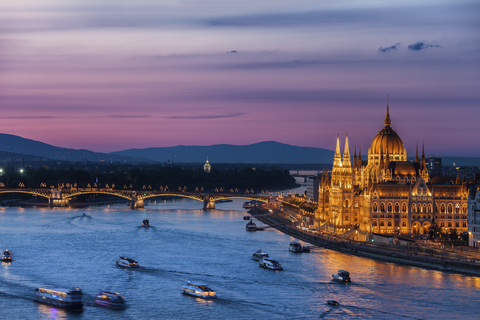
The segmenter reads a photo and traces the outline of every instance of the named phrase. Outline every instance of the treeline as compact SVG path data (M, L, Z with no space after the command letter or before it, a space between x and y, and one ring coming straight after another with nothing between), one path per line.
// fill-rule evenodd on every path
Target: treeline
M242 166L234 168L231 166L213 167L210 173L205 173L202 166L196 165L182 166L178 165L172 166L150 165L132 167L131 165L119 164L73 164L53 169L41 168L21 168L7 167L2 169L0 180L4 187L13 188L21 187L30 188L68 186L77 186L78 188L115 186L116 189L132 188L138 190L144 187L156 190L168 186L169 190L176 190L180 187L189 191L193 191L197 188L207 191L223 188L224 192L234 188L243 193L247 189L257 191L293 187L295 183L295 179L289 175L288 170L283 170L277 167L246 167Z

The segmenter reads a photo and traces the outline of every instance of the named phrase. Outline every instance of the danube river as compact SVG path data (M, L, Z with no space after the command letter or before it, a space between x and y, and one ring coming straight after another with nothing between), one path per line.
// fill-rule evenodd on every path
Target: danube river
M13 251L14 262L0 264L0 319L235 319L298 319L311 318L336 319L476 319L480 311L480 278L428 270L382 262L317 248L311 253L295 254L287 251L291 237L273 230L246 232L243 217L247 213L242 208L242 200L217 204L217 210L203 212L201 203L186 199L153 201L143 210L131 210L123 204L75 209L0 208L0 248ZM86 304L83 313L70 313L34 302L32 297L36 287L48 285L58 287L80 287L83 291ZM99 290L118 291L127 298L128 308L120 311L95 306L92 301ZM206 301L181 294L181 288L188 280L207 283L218 292L218 300ZM282 263L284 270L277 272L260 268L251 255L260 248ZM121 253L137 259L141 267L135 270L128 270L115 266L115 260ZM350 270L353 283L348 285L333 283L330 275L339 269ZM153 228L140 228L143 219L149 219ZM337 300L342 305L332 306L325 304L328 299Z

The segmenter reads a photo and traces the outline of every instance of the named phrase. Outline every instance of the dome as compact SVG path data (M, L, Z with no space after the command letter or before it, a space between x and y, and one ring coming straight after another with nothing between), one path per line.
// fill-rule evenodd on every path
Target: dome
M388 105L387 103L387 114L385 120L385 126L375 137L372 142L370 150L370 154L387 154L387 147L388 149L388 154L393 155L404 154L404 146L402 141L398 134L390 127L391 121L390 121Z

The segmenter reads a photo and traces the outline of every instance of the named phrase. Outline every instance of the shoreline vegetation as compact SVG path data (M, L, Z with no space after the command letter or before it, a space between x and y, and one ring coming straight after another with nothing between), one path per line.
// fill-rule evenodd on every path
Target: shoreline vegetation
M368 243L363 241L358 241L344 238L335 235L307 229L303 230L297 227L294 215L295 213L283 211L273 206L258 206L247 211L254 217L261 222L286 234L313 245L345 253L383 261L413 266L423 268L465 274L469 275L480 276L480 253L476 252L463 252L463 253L431 248L418 245L400 246Z

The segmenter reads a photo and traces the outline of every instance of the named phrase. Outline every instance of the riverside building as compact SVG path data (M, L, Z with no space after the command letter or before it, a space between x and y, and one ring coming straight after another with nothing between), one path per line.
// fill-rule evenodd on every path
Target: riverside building
M474 247L480 247L480 188L476 190L473 189L468 200L468 228L469 242L469 246Z
M468 192L466 184L457 178L455 182L444 183L430 176L423 147L421 158L418 153L418 143L414 161L407 161L407 151L400 136L393 130L389 113L389 106L387 101L387 111L383 129L375 136L367 153L367 159L363 160L359 146L358 153L355 145L352 163L347 135L343 155L341 153L339 136L337 135L336 149L331 175L324 173L319 186L318 208L315 214L315 222L321 225L325 224L330 231L333 226L335 233L345 233L351 226L367 233L398 234L406 235L415 234L426 234L435 223L444 233L454 228L459 232L467 231L467 208Z

